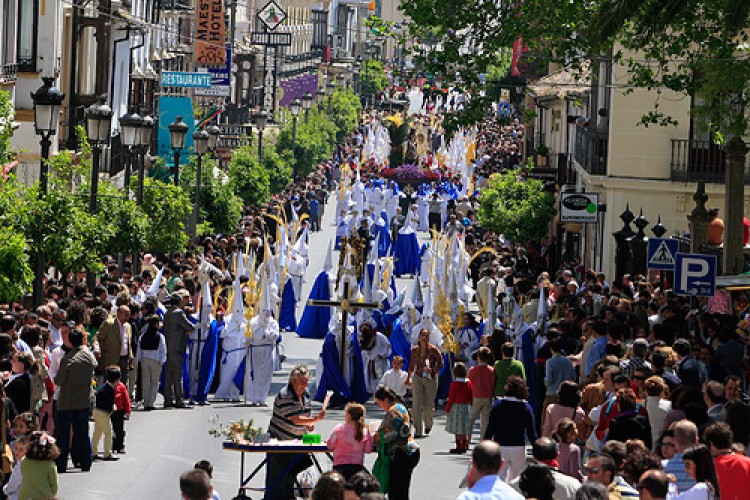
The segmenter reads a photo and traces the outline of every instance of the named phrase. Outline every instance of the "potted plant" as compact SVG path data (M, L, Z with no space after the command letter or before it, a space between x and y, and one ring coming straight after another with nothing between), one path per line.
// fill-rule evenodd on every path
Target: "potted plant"
M547 146L541 143L536 150L536 165L539 167L548 167L548 158L549 150Z

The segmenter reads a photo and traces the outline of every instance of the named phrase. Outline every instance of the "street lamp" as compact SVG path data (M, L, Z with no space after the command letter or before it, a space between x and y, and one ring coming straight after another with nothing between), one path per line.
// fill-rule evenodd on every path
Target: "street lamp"
M128 152L125 163L124 178L124 186L125 198L128 199L129 195L132 159L132 148L140 145L140 129L144 119L131 108L130 112L120 117L119 121L121 132L120 131L121 142Z
M322 108L323 100L326 94L324 89L323 88L319 88L316 92L317 101L319 110Z
M346 75L343 73L339 73L336 77L338 87L343 89L345 87L346 79Z
M111 108L106 103L106 97L103 95L99 97L98 102L91 105L85 112L87 134L89 142L92 147L92 166L91 183L89 205L89 213L93 215L97 212L97 203L100 160L102 148L108 141L110 136L111 122L113 113ZM89 290L93 290L95 283L95 273L88 271L86 278L87 285Z
M328 112L330 115L331 111L332 97L335 91L336 87L335 83L333 81L329 81L327 85L326 86L326 92L329 96L328 101Z
M197 232L197 226L199 222L200 212L201 183L202 171L202 159L208 149L208 145L211 138L210 134L206 130L202 129L193 133L194 151L197 157L196 182L196 189L193 210L193 215L191 223L191 236L195 237Z
M138 143L139 158L138 186L136 196L137 205L141 205L143 201L143 195L145 171L145 156L150 147L155 123L154 119L151 116L147 115L143 117L139 133L139 145Z
M254 116L254 120L257 128L258 128L259 139L258 140L258 152L259 164L262 164L262 152L263 132L267 123L268 119L268 113L264 110L262 110Z
M42 159L40 173L40 182L41 186L40 195L47 195L48 178L47 174L48 170L47 164L51 143L50 137L57 134L60 116L59 117L60 109L64 96L59 89L53 86L55 79L52 77L42 77L44 83L37 91L31 94L34 107L34 121L35 133L40 136L41 153Z
M361 64L358 60L354 65L353 74L353 84L355 94L360 92L359 85L359 78L361 66Z
M217 125L213 125L208 127L207 131L209 135L208 144L208 150L214 153L218 145L218 140L221 133L221 129Z
M297 122L298 115L300 114L302 106L302 102L299 98L295 98L290 105L291 112L293 116L292 144L292 154L294 154L296 142ZM295 177L296 173L294 170L296 170L296 168L293 168L293 177ZM296 161L294 166L296 167Z
M64 96L57 87L53 87L55 79L51 77L43 77L43 86L30 95L34 106L34 121L35 133L41 137L40 143L41 148L40 183L40 197L46 195L48 186L47 165L51 143L50 137L56 134L59 124L59 112ZM43 278L45 263L44 255L38 251L35 257L35 275L33 285L33 299L35 307L41 305L43 298Z
M174 165L173 169L174 175L174 185L179 187L179 165L181 150L184 148L186 136L189 128L187 124L183 122L182 116L177 116L174 122L169 125L168 127L170 134L170 144L174 154Z
M97 210L97 201L100 161L101 148L107 143L110 133L112 114L112 109L107 105L105 96L100 96L98 102L87 108L85 113L87 134L89 142L92 147L92 165L91 188L89 204L89 212L94 215Z
M312 106L314 99L313 95L309 91L304 94L302 101L302 106L305 111L305 123L307 123L309 118L309 112Z

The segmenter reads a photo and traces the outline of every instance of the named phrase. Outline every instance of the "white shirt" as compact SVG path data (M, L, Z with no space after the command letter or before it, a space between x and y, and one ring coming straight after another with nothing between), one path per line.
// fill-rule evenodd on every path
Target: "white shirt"
M677 500L711 500L715 499L715 494L712 489L709 489L708 484L703 482L697 484L688 490L682 493L677 496Z
M403 398L406 393L406 385L407 373L403 370L396 371L395 369L391 368L384 373L379 383L383 386L391 388L397 395Z
M62 350L62 345L52 350L49 356L50 361L50 365L48 371L49 376L53 381L56 376L59 369L61 360L66 352ZM53 399L57 400L59 396L60 389L60 385L55 385L55 389Z
M119 329L120 333L121 345L120 356L127 356L129 353L129 340L128 335L126 330L123 324L121 324L118 318L117 322Z

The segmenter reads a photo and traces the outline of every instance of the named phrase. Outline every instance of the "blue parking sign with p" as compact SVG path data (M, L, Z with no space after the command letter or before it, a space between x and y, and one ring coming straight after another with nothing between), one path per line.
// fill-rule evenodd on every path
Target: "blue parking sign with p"
M717 261L717 257L713 255L677 253L675 259L674 292L681 295L700 296L714 296L715 284Z

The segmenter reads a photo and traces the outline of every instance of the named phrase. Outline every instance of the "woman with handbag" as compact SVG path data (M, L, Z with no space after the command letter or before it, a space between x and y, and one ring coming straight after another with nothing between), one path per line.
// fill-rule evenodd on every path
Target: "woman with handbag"
M374 396L375 401L379 408L386 412L375 439L378 443L378 458L373 469L373 473L381 482L381 488L384 493L388 493L389 500L408 500L411 478L413 471L420 459L420 451L418 446L411 436L411 421L408 409L403 401L391 388L379 387Z

